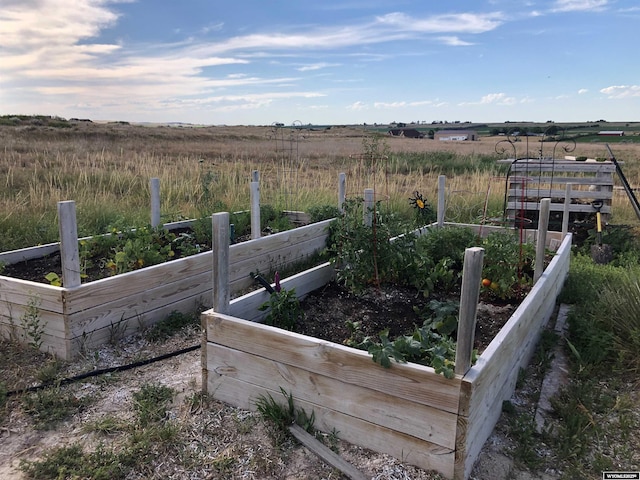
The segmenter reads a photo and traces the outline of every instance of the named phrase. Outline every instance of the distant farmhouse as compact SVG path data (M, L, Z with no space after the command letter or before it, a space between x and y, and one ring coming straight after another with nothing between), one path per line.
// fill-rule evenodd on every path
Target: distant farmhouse
M474 141L478 139L477 132L470 130L441 130L434 133L434 139L441 141Z
M600 136L624 136L624 131L601 131L597 133Z
M403 136L409 138L424 138L424 133L417 130L418 129L404 128L395 128L389 130L389 134L393 136Z

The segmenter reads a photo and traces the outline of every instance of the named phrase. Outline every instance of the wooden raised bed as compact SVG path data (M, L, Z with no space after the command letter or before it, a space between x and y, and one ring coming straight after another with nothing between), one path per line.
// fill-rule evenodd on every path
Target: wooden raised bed
M260 320L262 313L256 308L269 298L267 292L260 290L231 301L225 314L210 310L202 314L204 334L202 354L203 388L217 399L239 407L254 410L257 398L268 393L277 401L285 403L281 389L293 396L295 404L309 414L314 411L316 428L328 432L337 431L341 439L366 448L389 454L404 462L429 470L436 470L448 478L467 479L482 446L493 430L502 409L502 402L512 396L520 368L527 366L544 326L554 310L556 298L568 273L571 242L570 234L559 244L558 236L550 235L547 240L560 246L555 256L518 309L473 366L464 374L448 380L431 368L415 364L394 364L388 370L374 363L367 352L264 325L253 320ZM282 281L283 288L295 288L297 296L303 296L330 280L334 273L330 265L326 264Z
M44 328L42 350L50 352L64 359L71 359L82 351L120 338L163 319L172 311L191 312L198 308L204 309L212 306L212 273L213 255L211 251L68 288L0 276L0 336L20 341L27 340L20 321L31 306L35 308ZM325 246L329 221L325 221L230 246L230 291L241 292L254 284L249 272L256 271L268 272L275 267L282 268L305 259ZM60 249L59 243L0 254L0 262L12 263L46 255Z

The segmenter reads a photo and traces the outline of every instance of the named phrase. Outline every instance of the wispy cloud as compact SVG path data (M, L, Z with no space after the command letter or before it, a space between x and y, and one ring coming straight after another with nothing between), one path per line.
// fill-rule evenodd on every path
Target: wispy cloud
M519 102L517 100L515 97L511 97L504 93L493 93L482 96L480 100L476 102L464 102L459 104L461 106L487 105L491 104L505 106L513 105Z
M640 85L620 85L616 86L611 86L601 89L600 92L604 94L611 99L621 99L633 97L640 97Z
M557 0L552 8L552 12L561 12L584 11L598 11L603 9L610 3L609 0Z

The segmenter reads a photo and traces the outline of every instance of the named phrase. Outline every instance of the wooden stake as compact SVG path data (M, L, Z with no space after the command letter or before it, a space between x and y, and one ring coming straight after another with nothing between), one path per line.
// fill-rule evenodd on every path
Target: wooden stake
M161 222L160 199L160 182L159 178L151 178L150 181L151 203L151 225L154 229L159 226Z
M62 276L62 283L64 287L69 288L75 287L81 285L79 253L77 227L76 208L74 201L60 201L58 205L59 229Z
M471 362L474 340L475 329L483 263L484 249L479 247L474 247L466 249L464 258L459 317L457 336L457 342L455 364L455 373L463 375L468 371L471 366Z
M229 220L229 212L220 212L212 215L212 223L213 233L212 237L213 263L213 310L220 313L229 314L230 291L229 288L229 245L230 241Z
M373 214L375 206L374 203L374 189L364 189L364 204L363 221L365 226L371 227L373 223Z
M257 239L261 237L261 231L260 224L261 226L260 209L260 195L259 182L255 181L252 181L250 187L251 191L250 198L251 206L250 210L251 220L251 239Z
M344 205L346 198L346 174L340 172L338 182L338 207L340 212L344 214Z
M445 207L445 192L446 176L440 175L438 178L438 193L437 216L437 221L438 227L444 227Z
M546 237L548 229L550 206L551 200L548 198L543 198L540 202L537 237L536 244L536 255L533 282L535 284L542 274L544 270L544 264L546 244Z

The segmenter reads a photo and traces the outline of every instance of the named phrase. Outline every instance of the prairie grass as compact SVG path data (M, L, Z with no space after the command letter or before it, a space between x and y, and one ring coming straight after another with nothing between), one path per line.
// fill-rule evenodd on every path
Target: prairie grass
M362 196L365 188L374 188L378 201L404 216L411 216L408 200L416 190L435 206L438 175L447 175L447 221L479 221L484 217L498 217L502 214L504 189L503 170L496 164L495 137L475 142L440 142L380 136L385 148L368 156L367 142L372 142L372 133L353 127L339 127L318 131L276 130L266 127L155 128L126 125L82 124L63 129L44 127L0 127L0 138L4 145L0 159L1 188L0 193L0 252L58 240L57 202L67 200L76 201L80 236L103 233L111 227L140 226L150 223L150 178L160 178L162 220L166 222L206 216L217 211L248 210L250 202L250 183L253 170L259 171L261 203L287 210L303 210L324 205L337 205L338 175L343 171L347 176L347 197ZM632 184L640 184L637 162L640 148L633 145L615 145L616 152L628 167L627 176ZM635 216L625 195L616 194L613 207L615 222L634 222ZM584 145L585 155L602 155L604 145Z

